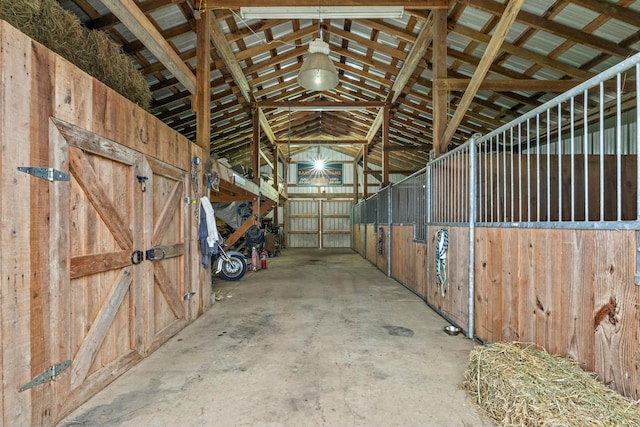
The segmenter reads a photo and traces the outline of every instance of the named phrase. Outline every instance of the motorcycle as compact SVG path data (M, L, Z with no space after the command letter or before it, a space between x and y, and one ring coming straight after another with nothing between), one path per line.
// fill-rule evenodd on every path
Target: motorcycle
M211 265L214 270L214 274L218 275L222 278L229 281L235 281L241 279L247 271L247 264L244 256L242 253L235 251L225 251L220 241L216 241L217 253L212 256L212 261Z

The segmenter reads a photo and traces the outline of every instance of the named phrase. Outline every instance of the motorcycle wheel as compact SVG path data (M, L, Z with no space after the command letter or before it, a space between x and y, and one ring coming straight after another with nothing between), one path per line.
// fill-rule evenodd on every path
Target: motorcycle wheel
M243 277L246 272L247 268L247 264L245 258L239 255L230 255L228 262L223 260L221 270L219 274L224 279L230 281L234 281L238 280Z

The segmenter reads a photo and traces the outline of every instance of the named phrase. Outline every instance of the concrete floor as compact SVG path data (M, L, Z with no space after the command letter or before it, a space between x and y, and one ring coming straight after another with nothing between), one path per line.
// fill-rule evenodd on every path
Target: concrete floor
M444 320L427 307L423 301L350 250L318 250L288 249L279 257L269 259L268 270L249 272L240 282L225 282L214 278L214 289L223 296L210 310L151 355L62 421L61 426L455 426L496 426L492 420L482 416L460 388L473 342L461 336L451 337L443 333Z

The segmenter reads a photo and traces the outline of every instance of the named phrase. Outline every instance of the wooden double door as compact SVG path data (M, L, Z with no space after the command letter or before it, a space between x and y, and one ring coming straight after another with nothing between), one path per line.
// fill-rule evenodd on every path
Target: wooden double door
M63 164L68 163L69 183L55 183L60 200L59 237L62 241L58 248L68 247L68 277L63 273L56 286L57 302L51 309L52 323L56 324L58 332L51 340L54 351L71 366L54 384L54 420L58 419L163 343L183 327L189 319L188 306L190 287L186 254L189 208L184 202L189 181L188 174L184 171L60 120L52 119L58 154Z

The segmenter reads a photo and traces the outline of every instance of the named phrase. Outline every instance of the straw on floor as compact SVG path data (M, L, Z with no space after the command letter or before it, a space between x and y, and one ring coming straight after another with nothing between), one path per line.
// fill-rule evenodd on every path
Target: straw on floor
M611 426L640 426L640 408L637 402L632 401L605 386L591 373L584 371L574 360L552 355L532 344L512 343L495 343L476 347L471 353L463 387L480 407L502 426L533 426L537 427L558 426L602 427Z

